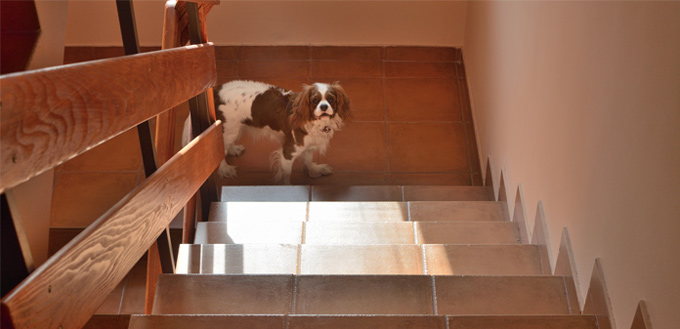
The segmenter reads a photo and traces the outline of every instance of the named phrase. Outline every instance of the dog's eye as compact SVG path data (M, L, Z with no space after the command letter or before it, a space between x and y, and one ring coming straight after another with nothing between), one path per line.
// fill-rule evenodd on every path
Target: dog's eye
M313 99L312 102L315 106L316 105L319 103L319 100L317 99Z
M332 104L334 102L334 98L330 97L328 98L328 102Z

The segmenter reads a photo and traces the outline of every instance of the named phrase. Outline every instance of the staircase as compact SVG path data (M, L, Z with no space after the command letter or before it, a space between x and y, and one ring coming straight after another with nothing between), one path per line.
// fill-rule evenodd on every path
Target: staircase
M582 329L598 327L594 316L579 314L576 297L568 294L564 277L550 275L546 258L535 245L521 244L517 224L503 221L503 205L493 200L492 191L487 187L423 186L242 186L222 188L222 202L212 204L210 221L199 223L194 244L181 245L176 274L163 274L159 279L152 315L136 315L131 318L130 329L171 328L484 328L561 328Z

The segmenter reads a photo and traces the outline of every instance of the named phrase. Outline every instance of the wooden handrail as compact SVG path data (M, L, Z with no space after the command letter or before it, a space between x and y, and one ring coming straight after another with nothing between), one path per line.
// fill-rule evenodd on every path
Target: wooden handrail
M14 328L81 328L109 294L120 282L205 180L216 168L224 156L221 122L218 121L174 156L151 176L75 238L13 290L2 302L2 325Z
M95 61L8 75L0 77L0 192L17 185L109 139L213 86L216 82L215 53L211 43L106 60Z

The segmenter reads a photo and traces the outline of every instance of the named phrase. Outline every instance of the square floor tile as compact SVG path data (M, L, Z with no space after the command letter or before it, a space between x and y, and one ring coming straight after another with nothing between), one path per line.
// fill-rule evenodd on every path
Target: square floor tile
M201 257L204 261L201 262L200 273L209 274L295 274L297 271L298 249L298 245L282 244L261 244L217 245L203 244L201 250Z
M237 201L231 201L227 202L215 202L211 204L210 213L210 221L230 222L239 221L245 222L262 221L305 221L307 216L307 202L281 201L265 201L255 202L245 201L241 202Z
M182 275L172 275L164 274L159 277L153 309L153 314L286 314L290 312L291 308L293 285L293 275L287 275Z
M395 185L471 185L471 179L470 174L464 173L438 174L434 173L430 174L410 173L411 174L399 173L390 173L390 184Z
M230 222L226 223L222 222L199 222L196 229L195 243L200 244L241 244L264 243L289 244L298 244L302 243L303 222L283 221L271 220L273 221L258 221L250 223L241 221Z
M385 47L385 60L428 61L453 61L456 59L456 55L458 51L456 48L438 47L406 47L401 46L397 47Z
M466 152L464 128L460 124L426 123L419 124L391 123L388 127L389 168L391 172L470 172Z
M562 278L551 276L435 276L435 284L437 295L437 309L439 314L569 314L565 291Z
M329 77L352 77L357 78L378 77L382 77L382 62L376 61L343 60L341 61L312 61L311 66L311 75L318 78Z
M502 245L498 246L478 245L425 245L427 270L427 274L434 275L541 275L542 271L537 248L533 245Z
M407 204L403 202L322 202L318 201L309 204L308 220L313 221L359 222L397 222L408 221L408 213Z
M358 60L381 61L383 56L381 47L350 47L328 46L317 46L311 48L312 52L312 60Z
M237 51L238 57L241 60L304 60L309 59L310 48L305 46L278 46L274 47L270 46L240 46Z
M408 77L419 78L428 77L451 78L456 77L455 63L435 62L385 62L385 77Z
M341 172L335 171L333 174L316 178L312 178L305 174L299 173L299 180L296 180L296 176L294 173L292 180L293 183L313 185L336 185L341 186L364 185L384 185L388 184L388 176L386 172Z
M308 244L325 245L346 245L357 244L361 245L378 244L415 244L415 239L413 233L413 224L404 222L316 222L312 221L305 224L305 230L304 243Z
M461 121L461 114L456 79L437 79L415 78L404 79L400 78L385 79L385 102L388 121L425 121L429 122L446 121Z
M310 195L310 186L264 186L224 186L221 190L221 200L224 201L279 201L309 201Z
M311 191L311 200L314 201L402 201L402 188L399 186L312 186Z
M368 315L364 316L358 315L339 315L335 316L327 315L290 315L288 329L313 329L318 328L333 329L360 328L383 329L442 329L446 328L446 317L440 316L424 316L411 315L407 316L389 315Z
M417 238L416 243L421 244L519 244L519 237L515 223L507 222L415 222Z
M129 328L144 329L162 328L167 329L179 329L196 328L200 329L213 328L255 328L282 329L286 329L286 317L282 315L263 315L259 314L257 315L163 315L159 316L149 315L136 315L132 317L129 323Z
M309 74L309 61L275 61L271 60L259 61L249 61L239 61L238 66L238 75L244 77L274 77L278 78L285 77L307 77Z
M414 245L341 245L337 246L325 245L301 245L301 253L300 274L360 274L375 275L382 274L386 275L407 274L415 275L424 274L421 247Z
M386 170L387 163L386 158L385 135L385 125L381 123L373 123L349 122L341 131L336 132L325 155L319 155L315 157L317 163L324 163L328 164L336 171L368 171L373 172Z
M433 314L433 301L430 277L424 276L403 276L399 275L385 276L340 276L306 275L297 277L295 314Z

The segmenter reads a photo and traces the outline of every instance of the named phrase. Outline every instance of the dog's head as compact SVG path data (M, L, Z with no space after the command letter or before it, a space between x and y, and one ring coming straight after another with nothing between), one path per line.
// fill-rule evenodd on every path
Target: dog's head
M293 103L292 115L290 116L291 124L294 128L303 127L307 123L316 120L338 120L336 119L346 120L350 118L350 101L346 93L337 81L332 84L320 83L316 83L312 85L304 85L302 92L298 94Z

